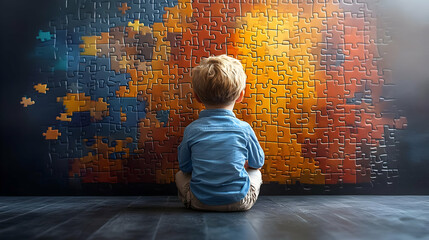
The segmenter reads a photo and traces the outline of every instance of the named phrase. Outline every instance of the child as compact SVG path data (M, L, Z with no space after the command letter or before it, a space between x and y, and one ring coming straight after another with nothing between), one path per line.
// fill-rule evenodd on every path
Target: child
M206 110L201 111L199 118L186 127L182 141L178 149L178 156L180 171L176 175L176 182L179 197L186 207L201 210L224 211L244 211L250 209L257 199L262 181L260 169L264 163L264 153L250 125L236 118L232 111L235 103L243 100L246 81L246 76L242 66L238 60L224 55L204 59L192 72L192 84L196 99L205 105Z

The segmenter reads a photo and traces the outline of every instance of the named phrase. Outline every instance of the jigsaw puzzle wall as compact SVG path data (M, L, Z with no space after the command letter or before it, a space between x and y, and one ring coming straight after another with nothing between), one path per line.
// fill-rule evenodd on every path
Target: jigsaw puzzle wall
M184 128L195 119L204 107L193 99L189 73L204 57L227 54L241 60L248 77L244 102L236 105L234 111L237 117L251 124L266 154L266 162L262 170L264 183L331 187L346 185L358 186L395 185L401 172L399 144L401 132L407 130L407 117L398 105L394 89L398 87L392 76L392 63L387 60L390 53L386 47L392 39L375 11L377 5L360 1L280 1L276 0L258 1L188 0L166 1L59 1L56 14L40 26L34 38L35 43L28 55L35 63L24 68L31 69L28 91L22 92L19 111L23 111L30 118L39 118L39 139L47 146L44 150L49 159L43 161L44 175L64 180L74 187L92 183L128 184L137 183L167 184L174 182L174 174L178 171L177 150Z

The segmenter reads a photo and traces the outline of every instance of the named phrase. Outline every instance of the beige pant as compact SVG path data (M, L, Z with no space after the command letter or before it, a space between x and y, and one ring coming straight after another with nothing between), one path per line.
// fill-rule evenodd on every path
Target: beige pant
M260 187L262 183L262 179L261 172L256 169L247 169L250 180L250 185L249 190L247 194L243 199L238 202L225 205L207 205L199 201L193 194L190 189L191 174L180 171L176 173L176 185L178 189L178 196L185 206L185 207L199 210L220 211L245 211L250 209L255 203L258 197L260 191Z

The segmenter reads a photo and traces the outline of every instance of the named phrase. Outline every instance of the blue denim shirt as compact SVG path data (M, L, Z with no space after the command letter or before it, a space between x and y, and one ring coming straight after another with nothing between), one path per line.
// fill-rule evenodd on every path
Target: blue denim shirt
M244 167L245 161L248 160L248 165L253 168L259 168L263 166L264 162L264 153L257 139L253 130L249 124L236 118L232 111L223 109L209 109L201 112L198 119L185 128L183 139L178 149L178 154L179 166L182 171L188 173L192 172L192 179L190 184L190 188L193 194L203 203L209 205L222 205L237 202L245 197L249 189L250 183L248 174Z

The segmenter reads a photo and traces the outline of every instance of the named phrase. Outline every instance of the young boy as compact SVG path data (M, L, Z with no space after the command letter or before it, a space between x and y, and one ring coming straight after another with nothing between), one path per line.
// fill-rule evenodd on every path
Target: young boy
M262 181L260 169L264 163L264 153L250 125L236 118L232 111L235 103L243 100L246 81L246 76L241 64L238 60L224 55L204 59L192 72L192 84L196 99L205 105L206 109L200 113L199 118L186 127L182 141L178 149L178 156L180 171L176 175L176 182L179 197L186 207L201 210L224 211L244 211L250 209L257 199Z

